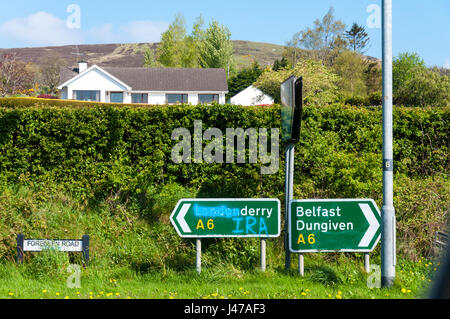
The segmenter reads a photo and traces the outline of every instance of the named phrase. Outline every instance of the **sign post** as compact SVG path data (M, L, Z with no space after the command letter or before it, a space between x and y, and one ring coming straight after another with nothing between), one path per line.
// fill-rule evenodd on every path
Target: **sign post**
M289 227L290 235L290 248L291 252L303 253L308 252L360 252L367 253L372 251L380 240L381 230L381 214L375 202L371 199L311 199L307 200L294 200L290 202L291 212Z
M68 239L25 239L24 234L17 234L17 263L23 263L23 258L24 252L39 252L51 249L58 251L65 252L81 252L86 265L89 261L89 235L84 235L81 240L77 239L76 240Z
M266 199L268 198L252 199L183 199L178 202L170 217L171 222L179 235L183 238L196 238L196 266L197 272L201 273L201 238L250 237L261 239L261 269L264 271L266 267L265 256L265 238L278 237L280 233L280 201L277 199Z
M286 144L285 153L285 159L286 163L285 170L285 224L284 228L285 234L285 268L286 270L290 269L291 260L289 246L289 235L288 222L290 214L289 211L290 208L289 203L293 197L294 161L294 155L295 143L299 140L303 105L303 99L302 95L303 81L302 77L298 78L292 76L282 83L280 88L281 102L281 117L282 139Z
M383 116L383 148L382 152L383 164L383 195L382 218L382 234L381 257L381 282L383 287L392 287L395 277L396 255L396 232L395 211L393 203L393 131L392 120L393 116L392 89L392 0L382 0L382 71L383 93L383 104L382 108Z

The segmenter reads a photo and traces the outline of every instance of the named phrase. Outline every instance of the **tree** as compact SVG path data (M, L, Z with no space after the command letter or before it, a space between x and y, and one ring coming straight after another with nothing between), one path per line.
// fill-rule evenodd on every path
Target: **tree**
M393 95L395 96L399 90L407 81L411 79L413 75L412 71L416 68L425 68L425 64L423 60L417 53L413 53L405 52L406 53L401 53L396 57L394 58L393 63Z
M303 76L303 81L304 97L305 103L319 106L331 103L336 101L338 92L337 84L340 78L331 69L319 61L312 59L300 61L293 69L284 69L277 72L270 69L265 70L254 84L258 88L273 98L276 103L280 103L280 87L281 83L294 74L296 77Z
M364 70L365 83L367 88L367 92L369 95L374 93L377 92L381 92L382 88L382 72L381 65L377 62L368 62L367 65L365 72Z
M314 28L307 28L299 33L299 44L303 47L307 49L316 51L320 59L325 59L330 52L334 48L342 46L343 37L343 33L345 29L345 24L340 20L336 20L334 16L334 8L331 6L326 15L320 20L318 19L314 21Z
M16 54L15 53L11 54L4 54L0 59L0 95L2 96L26 93L32 88L33 84L33 80L34 76L29 67L24 61L18 60Z
M163 66L168 67L186 67L186 36L186 22L184 16L179 14L175 16L175 20L170 24L168 28L161 36L161 40L160 44L158 48L158 60Z
M345 37L348 41L348 44L350 48L353 52L357 52L362 54L366 52L368 50L369 42L370 44L370 39L364 27L360 26L356 23L353 23L353 24L350 30L346 31L345 32Z
M254 83L262 73L263 71L257 62L254 62L252 66L241 70L235 76L228 78L228 88L229 92L225 98L228 99L234 96Z
M339 79L338 85L344 94L347 94L352 96L357 95L362 96L366 96L367 90L365 83L364 72L366 70L366 66L365 62L358 53L347 50L339 55L336 59L334 63L333 68L335 70L336 74L340 76L340 81Z
M430 69L426 67L422 58L416 53L405 52L398 55L393 61L393 91L394 103L409 106L450 106L450 76L441 73L438 69Z
M233 67L233 45L231 39L231 33L227 27L219 24L218 22L214 20L210 24L204 35L204 39L201 44L199 54L199 63L202 68L222 68L226 70Z
M274 71L278 71L282 69L285 69L289 67L289 61L284 57L282 57L281 60L277 59L274 62L272 69Z
M39 63L39 67L38 80L41 87L47 87L47 94L57 94L57 88L60 83L61 75L61 69L64 65L64 60L60 56L55 54L51 54L44 57L40 59Z
M295 66L297 63L300 57L299 47L300 43L300 38L301 32L297 32L292 36L291 40L287 41L285 48L285 55L289 56L291 61L291 65Z

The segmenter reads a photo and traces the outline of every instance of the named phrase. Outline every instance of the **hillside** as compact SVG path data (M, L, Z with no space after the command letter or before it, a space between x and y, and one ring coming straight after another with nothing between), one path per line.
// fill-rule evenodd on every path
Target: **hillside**
M0 54L13 52L17 54L18 58L26 62L31 62L36 64L40 64L41 59L47 56L53 56L58 57L65 61L66 66L71 67L75 66L77 61L81 59L86 60L91 64L95 64L105 67L111 66L120 67L142 67L144 59L143 52L146 47L151 46L155 51L159 43L130 43L128 44L111 44L75 45L44 47L36 47L5 49L0 49ZM238 68L240 68L251 65L253 61L257 61L261 66L272 65L276 59L281 59L284 46L275 44L258 42L235 40L233 43L235 60ZM369 60L379 60L372 57L365 57Z
M156 50L158 43L131 43L129 44L106 44L84 45L74 46L76 45L45 47L37 47L6 49L0 49L0 54L15 52L21 60L38 64L43 57L48 56L57 56L64 60L67 66L74 66L80 58L86 60L90 63L105 67L109 66L126 67L139 67L143 65L143 54L145 47L150 46ZM245 41L233 41L235 58L239 68L251 64L254 59L262 65L271 65L275 60L280 58L283 50L283 46L273 44Z

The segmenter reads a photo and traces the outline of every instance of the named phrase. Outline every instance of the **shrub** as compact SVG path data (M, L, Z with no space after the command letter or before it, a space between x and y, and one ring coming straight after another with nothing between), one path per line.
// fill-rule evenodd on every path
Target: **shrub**
M52 225L72 225L85 218L98 218L85 223L80 233L62 234L77 238L90 231L97 231L98 236L115 242L131 228L146 229L135 224L138 215L153 224L168 227L163 233L169 233L168 216L180 197L277 197L283 200L284 184L284 152L280 152L279 171L272 175L260 175L260 164L176 164L171 161L171 149L178 141L171 141L171 133L175 128L184 127L193 132L193 120L203 120L203 130L214 126L225 132L227 128L275 128L280 126L280 106L246 107L230 105L190 106L117 106L84 102L83 107L17 107L13 105L0 109L0 241L0 255L13 260L14 233L27 231L37 237L39 231L50 238L58 234ZM380 206L382 185L381 158L382 139L380 107L353 107L340 104L325 106L305 105L302 122L301 139L296 145L295 166L295 197L300 198L374 198ZM435 183L430 179L448 172L449 108L412 108L394 107L394 176L403 176L399 181L399 191L412 199L418 209L401 202L396 204L403 223L401 236L421 227L411 220L423 212L443 216L449 201L445 194L429 206L417 204L421 199L407 192L409 183L414 189L427 188L426 198L449 187L443 182ZM59 208L50 215L39 205L62 190L87 207L100 203L107 207L96 214L73 214ZM136 269L163 267L164 263L150 257L153 247L134 261ZM255 261L254 245L246 242L247 262L244 255L236 254L229 260L249 265ZM423 251L432 229L439 229L441 217L437 218L432 226L411 247ZM120 264L129 257L124 251L118 248L111 252ZM20 185L16 195L11 195L11 189L1 187L6 183ZM33 194L21 188L24 184L33 189ZM230 252L237 247L231 240ZM178 263L174 254L167 257ZM140 214L130 214L129 209ZM413 217L408 211L416 211ZM158 250L159 256L166 256ZM52 100L56 104L62 101Z
M37 98L46 99L58 99L58 97L56 96L51 95L47 94L40 94L42 95L38 95Z
M321 62L313 60L302 60L296 65L294 69L284 69L277 72L270 69L265 70L255 83L254 85L265 93L269 95L274 99L276 103L280 103L280 85L288 78L292 75L299 77L303 75L304 95L305 103L313 105L320 106L335 102L338 94L336 85L339 79L339 77L332 72L330 68L324 66Z

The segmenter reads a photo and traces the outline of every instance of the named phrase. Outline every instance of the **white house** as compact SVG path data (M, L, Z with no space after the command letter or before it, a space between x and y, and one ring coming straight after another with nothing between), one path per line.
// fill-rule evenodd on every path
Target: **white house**
M249 86L249 87L239 93L231 98L230 103L236 105L243 105L247 106L252 105L259 105L274 104L273 98L268 95L263 93L262 91L257 88L253 86Z
M225 70L221 69L208 69L168 68L143 68L111 67L101 67L94 65L88 68L87 62L79 62L78 69L70 70L64 70L61 75L61 85L57 88L61 91L61 99L122 103L167 104L185 103L200 104L215 102L225 105L225 96L228 92Z

